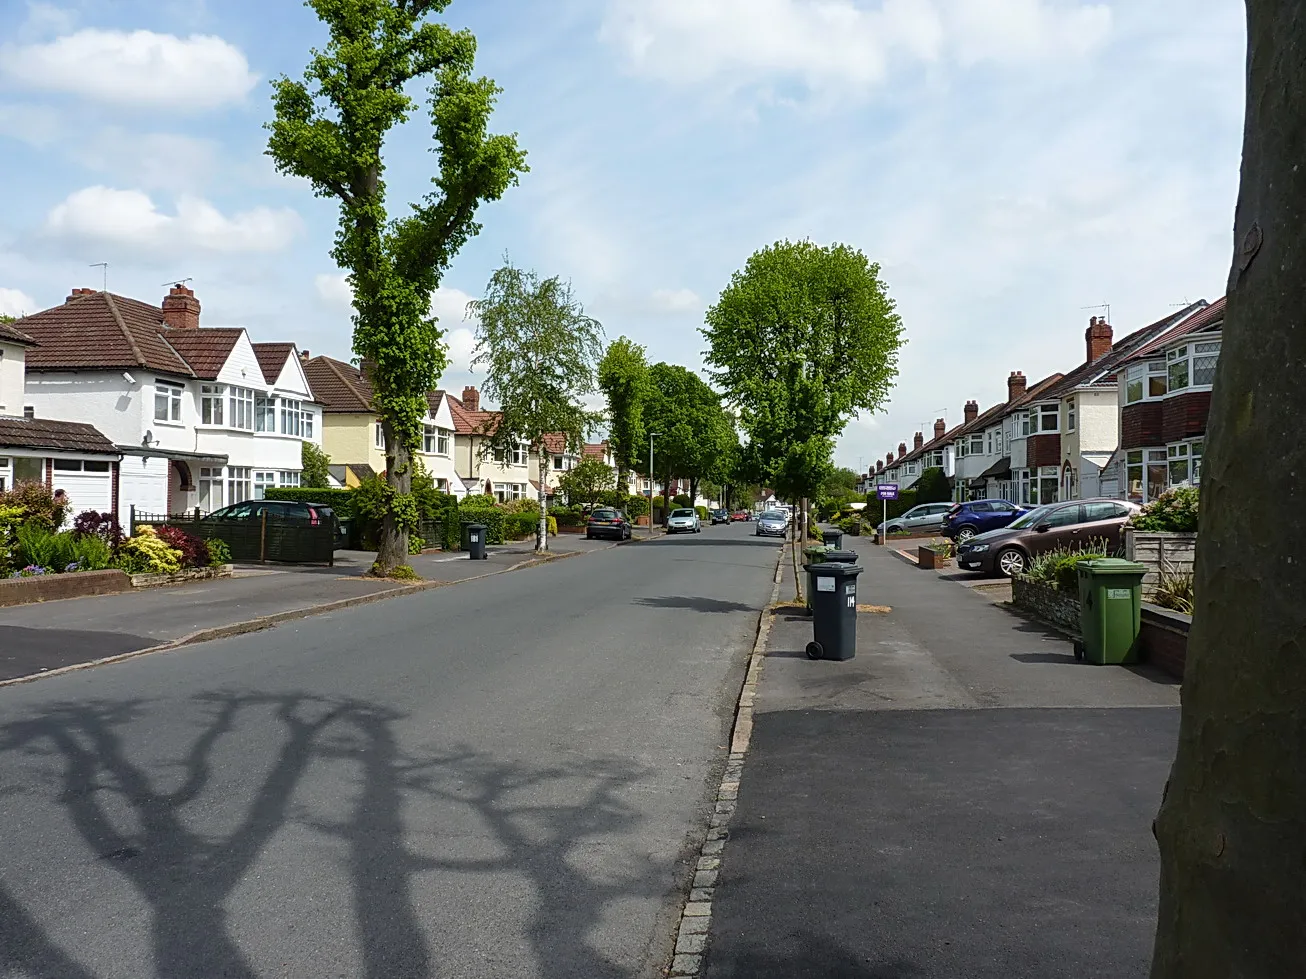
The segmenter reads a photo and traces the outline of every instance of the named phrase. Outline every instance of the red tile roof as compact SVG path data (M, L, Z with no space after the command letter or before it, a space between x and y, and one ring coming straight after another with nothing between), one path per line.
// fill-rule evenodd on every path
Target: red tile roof
M10 342L27 346L33 345L37 342L31 337L4 321L0 321L0 340L4 340Z
M372 387L358 367L324 356L317 356L304 363L303 368L316 402L322 404L325 412L372 412Z
M584 445L582 452L583 457L592 457L602 459L606 456L608 449L608 442L602 442L600 443L592 443Z
M195 329L169 329L162 333L169 345L181 355L197 377L204 380L215 380L223 366L245 331L240 328L199 328Z
M119 451L114 444L90 424L40 419L0 416L0 446L97 454L118 455Z
M288 359L297 349L293 343L275 342L265 342L252 344L261 371L267 384L271 386L275 384Z
M27 370L57 370L142 368L188 377L197 376L190 366L165 338L164 333L173 333L164 326L161 308L107 292L91 292L71 297L66 303L22 318L13 325L38 343L26 356Z
M484 411L471 411L467 409L462 401L450 394L446 394L455 426L455 432L459 434L467 434L486 435L491 434L496 430L500 417L500 412Z

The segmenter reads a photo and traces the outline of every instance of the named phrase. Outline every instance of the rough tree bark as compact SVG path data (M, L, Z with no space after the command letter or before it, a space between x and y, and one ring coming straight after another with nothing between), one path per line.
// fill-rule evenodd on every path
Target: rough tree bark
M1205 456L1196 573L1196 612L1189 641L1178 752L1154 829L1161 853L1160 901L1151 979L1278 979L1306 975L1306 561L1299 548L1306 536L1306 438L1302 435L1306 316L1306 5L1280 0L1247 0L1249 49L1246 130L1222 353L1216 377Z
M407 494L411 492L411 456L407 447L387 419L383 419L382 426L386 451L386 481L395 494ZM387 508L382 520L376 565L387 572L408 563L409 531L397 521L393 508Z

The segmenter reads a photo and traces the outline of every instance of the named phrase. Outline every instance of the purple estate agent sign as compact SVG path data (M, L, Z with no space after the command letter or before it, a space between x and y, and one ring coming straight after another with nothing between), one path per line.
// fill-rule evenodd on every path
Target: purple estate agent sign
M898 497L898 484L894 483L877 484L877 497L882 500L896 500Z

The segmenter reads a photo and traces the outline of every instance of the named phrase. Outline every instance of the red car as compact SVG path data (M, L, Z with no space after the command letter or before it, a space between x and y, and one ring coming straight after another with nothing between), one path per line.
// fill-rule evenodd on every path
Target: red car
M736 510L730 516L731 522L747 522L750 518L748 512L743 510Z

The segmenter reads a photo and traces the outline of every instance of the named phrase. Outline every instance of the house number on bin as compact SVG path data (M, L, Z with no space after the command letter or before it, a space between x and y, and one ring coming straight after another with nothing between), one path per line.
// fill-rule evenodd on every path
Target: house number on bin
M479 534L469 534L470 542L474 543L479 542Z
M855 607L856 603L855 596L850 595L847 599L847 607Z
M1129 599L1133 596L1131 590L1127 589L1107 589L1107 599Z
M824 578L818 577L816 581L816 587L818 592L833 592L836 590L835 583L835 579L831 578Z

